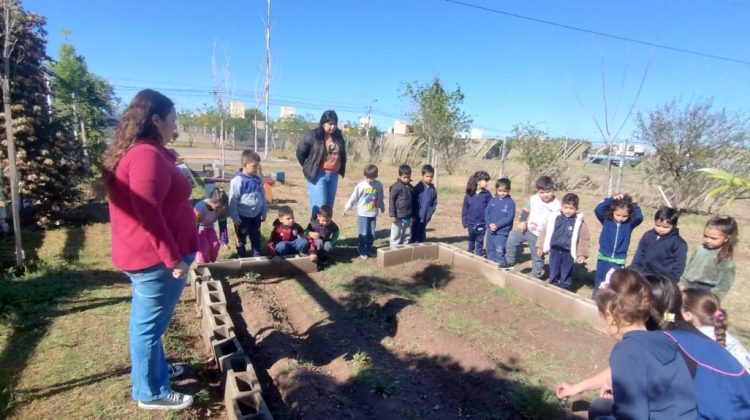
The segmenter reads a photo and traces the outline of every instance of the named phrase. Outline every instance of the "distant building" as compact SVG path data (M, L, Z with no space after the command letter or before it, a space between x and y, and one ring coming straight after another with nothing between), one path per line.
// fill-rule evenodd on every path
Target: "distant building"
M232 100L230 103L230 110L229 108L231 118L245 118L245 106L244 102Z
M392 134L409 135L414 134L415 130L413 125L408 125L405 121L401 120L395 120L393 129Z
M283 118L295 116L296 110L294 107L289 106L281 106L280 109L280 118Z
M371 118L367 116L363 116L359 118L359 124L360 128L369 127L371 126Z
M483 130L479 128L472 128L470 134L470 139L475 140L479 140L483 138Z

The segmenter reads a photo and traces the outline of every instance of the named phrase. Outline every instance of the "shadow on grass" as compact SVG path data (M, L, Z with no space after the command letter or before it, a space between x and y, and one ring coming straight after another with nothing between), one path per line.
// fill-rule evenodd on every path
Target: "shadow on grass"
M96 298L79 301L75 300L84 290L101 288L126 282L126 278L115 271L97 270L81 270L73 268L52 268L37 259L32 259L24 274L14 276L13 270L6 270L0 277L0 324L6 332L5 344L0 354L0 417L4 418L13 414L17 407L14 400L15 388L36 348L46 335L55 318L101 307L118 304L128 301L129 297ZM40 398L59 393L74 387L97 382L113 375L118 375L118 372L108 372L31 390L30 398ZM30 242L26 242L25 249L38 249L39 245L29 246ZM12 238L2 241L4 247L8 246L7 241L12 246ZM4 260L4 264L13 264Z
M385 343L399 331L399 314L430 291L442 289L454 279L453 273L444 266L431 264L410 277L396 278L359 275L342 287L347 294L337 300L308 275L302 274L284 281L295 281L328 316L303 331L294 331L292 324L285 320L284 308L273 309L274 328L255 332L256 339L251 336L243 319L237 312L231 311L238 336L251 345L254 365L264 387L264 396L276 418L329 417L364 418L566 418L550 392L541 385L533 384L516 360L496 361L496 368L488 369L467 368L462 361L440 354L444 350L434 347L434 354L408 351L397 351ZM348 365L357 367L354 375L329 375L325 367L342 357ZM296 360L297 364L271 376L267 372L281 360ZM236 293L231 293L230 300L240 300ZM263 285L259 283L257 291L263 293Z

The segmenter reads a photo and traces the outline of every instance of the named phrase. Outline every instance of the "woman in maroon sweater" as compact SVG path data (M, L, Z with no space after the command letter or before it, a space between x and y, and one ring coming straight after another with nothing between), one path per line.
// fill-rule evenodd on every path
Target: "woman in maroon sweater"
M143 90L137 94L122 116L103 159L103 179L107 187L112 234L112 260L114 265L125 272L132 281L133 293L129 332L133 390L132 395L142 409L181 409L190 406L193 400L191 396L172 391L169 379L182 373L182 366L168 366L164 353L161 337L168 325L185 284L188 267L193 260L197 249L197 236L193 211L190 204L191 182L175 167L175 156L164 147L176 129L176 115L173 101L154 90Z

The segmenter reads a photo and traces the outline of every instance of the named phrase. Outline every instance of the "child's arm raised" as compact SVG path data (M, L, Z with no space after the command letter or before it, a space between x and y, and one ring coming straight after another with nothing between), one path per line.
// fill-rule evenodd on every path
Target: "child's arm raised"
M595 215L600 222L604 222L606 218L606 211L612 202L614 198L608 197L602 200L595 208L594 211Z

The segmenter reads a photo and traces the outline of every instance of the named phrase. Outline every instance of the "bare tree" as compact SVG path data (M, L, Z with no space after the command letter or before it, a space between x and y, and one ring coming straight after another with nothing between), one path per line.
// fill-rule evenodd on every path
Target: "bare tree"
M22 16L16 0L0 0L3 16L3 45L2 50L3 70L0 76L0 83L2 87L3 108L8 152L10 188L11 192L11 201L15 248L16 264L20 268L24 263L24 253L22 245L20 218L20 198L17 166L16 161L16 147L13 129L11 86L11 56L18 40L16 36L18 21Z
M616 130L612 130L617 126L616 122L622 96L618 100L611 118L610 117L609 102L607 94L604 65L604 56L601 54L600 61L601 87L604 116L603 125L599 120L592 112L592 118L605 143L607 154L606 168L608 184L607 191L608 196L613 195L613 176L612 167L613 161L612 154L615 144L619 144L618 140L621 132L633 114L635 106L638 101L647 77L651 62L650 57L644 69L638 88L634 97L628 108L627 113L619 125ZM625 155L627 147L627 142L625 142L620 159L620 168L619 175L614 188L619 193L624 175ZM620 89L624 88L628 71L627 65L623 71ZM583 108L586 108L576 91L576 97Z

